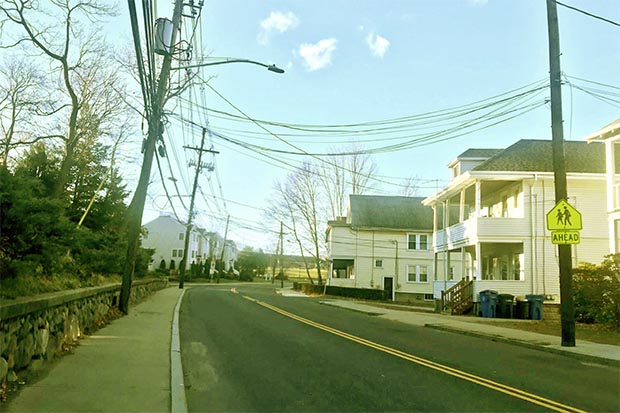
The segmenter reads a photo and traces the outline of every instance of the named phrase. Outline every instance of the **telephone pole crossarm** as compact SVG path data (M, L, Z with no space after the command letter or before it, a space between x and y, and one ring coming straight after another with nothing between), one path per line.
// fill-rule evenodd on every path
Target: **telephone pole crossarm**
M207 152L215 154L219 154L221 152L209 149L206 149L184 145L183 148L188 149L190 149L202 152Z

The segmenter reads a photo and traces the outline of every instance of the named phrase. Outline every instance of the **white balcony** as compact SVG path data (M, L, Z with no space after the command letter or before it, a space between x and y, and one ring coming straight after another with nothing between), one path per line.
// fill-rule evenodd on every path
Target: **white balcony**
M529 235L529 226L524 218L496 218L483 217L479 218L471 218L465 221L451 226L435 233L433 240L433 247L439 250L459 248L465 246L473 245L486 237L504 237L509 238L514 237L519 238Z

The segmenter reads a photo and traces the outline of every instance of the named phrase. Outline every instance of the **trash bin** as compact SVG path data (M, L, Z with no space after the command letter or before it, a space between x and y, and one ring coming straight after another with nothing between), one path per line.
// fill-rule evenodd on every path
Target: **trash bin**
M496 313L497 299L498 295L497 291L489 290L484 290L479 293L480 298L481 316L485 318L496 318Z
M529 317L529 302L524 300L518 300L516 301L515 312L515 317L519 319L528 319Z
M498 294L497 313L497 318L513 318L514 304L514 296L510 294Z
M533 320L542 320L543 307L544 297L543 295L526 295L526 299L528 300L529 304L529 318Z

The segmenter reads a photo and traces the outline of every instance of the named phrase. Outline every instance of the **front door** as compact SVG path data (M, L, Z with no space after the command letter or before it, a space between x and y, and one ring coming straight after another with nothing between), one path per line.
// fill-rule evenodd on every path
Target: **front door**
M392 300L394 299L393 292L394 294L393 283L393 277L384 277L383 280L383 287L385 294L385 298L388 300Z

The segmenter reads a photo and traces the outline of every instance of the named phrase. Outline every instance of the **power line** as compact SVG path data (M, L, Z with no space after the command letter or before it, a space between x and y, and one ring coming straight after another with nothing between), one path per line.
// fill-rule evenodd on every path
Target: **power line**
M573 10L588 16L611 24L620 27L620 23L618 23L609 19L599 16L593 14L580 9L573 6L568 5L556 0L553 0L554 2L555 3L566 8Z

